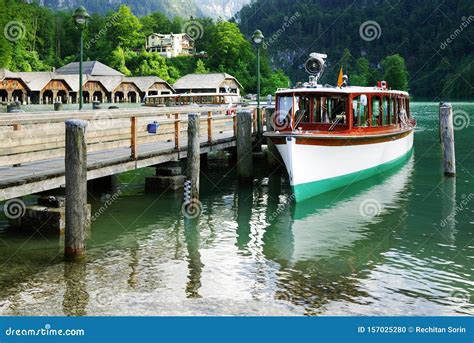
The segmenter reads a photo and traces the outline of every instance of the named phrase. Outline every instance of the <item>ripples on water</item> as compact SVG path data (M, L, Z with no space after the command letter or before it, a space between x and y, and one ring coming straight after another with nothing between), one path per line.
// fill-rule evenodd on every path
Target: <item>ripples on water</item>
M358 315L445 315L474 314L473 246L474 206L470 201L473 188L474 157L467 140L473 133L472 126L456 132L458 167L457 180L443 179L440 167L440 151L437 133L437 104L418 103L411 108L418 122L414 153L405 164L381 176L296 204L291 203L288 183L285 172L274 172L269 176L264 168L257 170L254 188L238 189L233 171L215 167L205 171L201 179L203 211L198 221L184 221L180 211L180 194L146 195L142 193L143 178L147 171L122 175L120 186L124 193L94 224L88 247L87 264L62 263L63 239L16 233L7 230L5 221L0 236L0 315ZM105 198L91 193L94 211L99 209ZM474 105L454 104L459 108L473 115ZM369 212L360 207L370 200L373 206Z

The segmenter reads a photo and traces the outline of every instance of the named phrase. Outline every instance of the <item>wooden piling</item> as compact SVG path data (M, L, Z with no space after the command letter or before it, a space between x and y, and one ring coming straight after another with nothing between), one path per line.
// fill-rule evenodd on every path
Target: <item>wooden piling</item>
M63 109L63 104L60 102L55 102L54 105L54 111L62 111Z
M189 113L188 116L188 126L187 163L187 173L186 171L187 180L190 181L190 191L189 195L190 199L199 199L199 184L200 162L200 142L199 138L200 118L200 114L196 113Z
M267 145L267 157L268 167L272 170L277 168L281 165L279 152L276 147L273 143L270 138L267 137L266 141ZM273 119L273 115L276 108L265 108L265 116L266 128L266 132L270 132L274 131Z
M135 159L136 160L138 156L138 146L137 142L138 136L138 122L137 117L132 117L131 120L131 158Z
M65 243L65 257L68 259L77 259L85 255L85 248L86 230L89 226L87 204L87 151L85 137L87 122L80 120L68 120L66 123L66 150L65 154L66 216Z
M22 125L17 123L13 124L13 130L16 131L20 131L22 129ZM19 164L14 164L13 167L19 167L22 165L18 163Z
M208 139L208 143L211 144L212 144L213 137L212 122L212 111L209 111L207 117L207 123Z
M455 152L454 130L453 123L453 116L452 105L449 103L440 103L439 112L439 124L441 136L441 142L443 153L443 161L444 175L448 177L453 177L456 175Z
M237 166L237 170L239 182L244 183L253 183L253 171L252 148L252 115L250 111L239 111L237 114L237 155L238 161Z
M180 120L181 117L179 113L175 113L177 114L174 114L175 124L174 122L175 140L175 148L178 150L180 150L180 137L181 125Z

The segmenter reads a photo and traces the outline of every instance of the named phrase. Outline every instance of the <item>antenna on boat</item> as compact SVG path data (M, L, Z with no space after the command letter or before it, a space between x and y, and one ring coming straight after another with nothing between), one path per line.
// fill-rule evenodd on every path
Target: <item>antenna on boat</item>
M318 81L324 71L325 65L325 60L328 56L326 54L316 53L311 53L308 59L305 63L305 69L308 74L310 74L309 80L309 84L314 87L314 86L318 86Z

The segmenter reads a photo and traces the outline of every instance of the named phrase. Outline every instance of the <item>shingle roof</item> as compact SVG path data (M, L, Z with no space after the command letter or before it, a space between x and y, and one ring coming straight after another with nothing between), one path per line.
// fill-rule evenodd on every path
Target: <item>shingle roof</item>
M116 70L98 61L87 61L83 63L83 74L95 76L123 76L123 74ZM61 74L79 74L79 62L72 62L56 70L56 73Z
M68 84L72 91L77 92L79 91L79 74L59 74L56 72L12 72L7 69L0 69L0 81L6 78L12 78L21 79L31 91L39 92L52 80L63 80ZM121 82L130 82L135 84L141 92L145 92L155 83L162 83L169 87L172 91L174 89L167 82L156 76L128 77L121 75L103 76L83 75L83 85L89 81L97 81L101 83L108 92L114 91Z
M50 72L18 72L14 74L16 74L18 78L22 79L31 91L41 91L51 80L56 79L61 79L61 77L57 78L55 77L54 73Z
M88 76L88 80L86 81L99 81L105 88L108 92L112 92L121 82L125 81L126 77L118 76Z
M1 68L0 71L0 80L2 80L6 78L17 78L16 73L12 72L7 69Z
M231 79L236 81L239 86L242 87L238 80L230 74L224 73L209 73L207 74L189 74L177 80L173 87L176 89L200 89L215 88L219 87L222 82L227 79Z
M127 77L126 80L135 83L137 86L141 91L145 91L149 89L153 84L158 83L163 83L167 85L172 91L173 88L167 82L160 78L155 76L142 76L138 77Z

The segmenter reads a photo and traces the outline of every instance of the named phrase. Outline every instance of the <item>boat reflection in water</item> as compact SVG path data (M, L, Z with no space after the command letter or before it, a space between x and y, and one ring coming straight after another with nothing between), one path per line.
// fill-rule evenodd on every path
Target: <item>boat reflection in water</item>
M407 190L414 168L413 156L409 156L408 162L404 165L373 178L364 180L351 185L290 206L288 202L281 204L273 204L277 214L274 223L268 227L264 237L265 245L264 252L267 258L278 262L281 268L277 275L279 288L274 297L304 306L306 315L324 312L323 305L332 300L346 300L356 295L362 295L357 289L357 280L362 276L358 273L367 273L366 268L390 248L390 234L403 228L406 218ZM378 225L382 220L385 224L382 228ZM280 210L285 206L287 210Z

